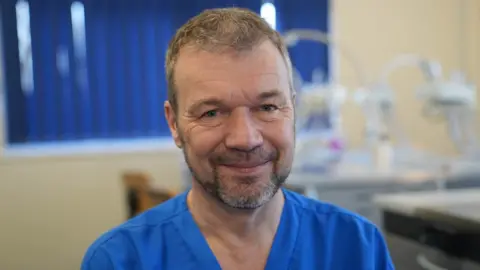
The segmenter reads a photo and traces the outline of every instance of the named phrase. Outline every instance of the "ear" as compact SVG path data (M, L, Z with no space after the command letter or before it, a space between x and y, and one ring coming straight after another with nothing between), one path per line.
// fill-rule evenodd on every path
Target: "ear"
M171 132L171 134L177 147L181 148L183 147L182 142L182 141L179 134L180 134L178 129L176 115L169 101L165 101L164 106L164 110L165 116Z

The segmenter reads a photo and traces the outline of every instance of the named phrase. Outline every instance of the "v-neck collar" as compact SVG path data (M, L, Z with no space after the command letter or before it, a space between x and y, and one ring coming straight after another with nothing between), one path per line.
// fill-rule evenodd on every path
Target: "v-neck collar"
M273 243L266 263L265 270L275 270L288 269L292 258L298 235L300 224L299 215L296 211L296 209L290 198L289 191L281 189L285 197L285 201L279 225L277 229Z
M289 197L288 191L281 189L285 197L285 201L280 220L265 267L265 270L271 270L288 269L292 257L298 234L300 224L299 220L299 216ZM177 227L183 239L200 265L196 265L196 270L199 267L208 267L209 270L221 270L219 263L201 231L194 219L187 205L187 196L188 192L184 192L184 201L185 213L179 216L176 222Z
M176 225L179 232L185 242L193 255L195 259L198 264L192 265L192 269L201 269L222 270L216 258L206 240L199 227L195 221L188 207L187 200L189 191L184 193L183 204L185 211L176 221Z

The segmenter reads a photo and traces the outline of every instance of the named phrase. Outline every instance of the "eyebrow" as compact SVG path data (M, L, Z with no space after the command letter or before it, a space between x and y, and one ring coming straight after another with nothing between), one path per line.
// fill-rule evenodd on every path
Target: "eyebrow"
M277 89L273 89L271 90L260 93L257 97L257 100L262 101L273 98L283 97L283 93Z
M285 106L287 103L287 98L284 92L279 90L280 89L274 89L260 93L257 97L257 99L259 102L263 102L267 100L274 99L280 104L277 105L281 106Z
M191 113L197 112L201 107L206 106L224 107L225 105L223 101L215 97L210 97L212 98L207 98L201 99L195 102L190 106L189 107L188 112ZM257 95L256 99L259 103L260 102L273 98L281 98L282 102L285 98L282 92L277 89L273 89L271 90L265 91Z
M220 99L216 98L212 97L214 98L207 98L201 99L195 102L190 106L189 105L188 112L190 113L194 113L198 111L201 107L206 106L212 106L219 107L223 106L223 102Z

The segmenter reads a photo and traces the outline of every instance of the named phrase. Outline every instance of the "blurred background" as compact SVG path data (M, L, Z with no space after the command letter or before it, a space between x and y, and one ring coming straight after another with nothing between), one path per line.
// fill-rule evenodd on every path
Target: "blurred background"
M164 57L168 42L178 27L205 8L236 6L249 8L257 12L286 37L296 72L296 84L300 92L298 158L287 187L314 198L335 203L372 220L389 236L389 244L399 269L480 269L480 239L480 160L476 146L479 132L476 88L480 83L480 0L274 0L270 1L254 0L137 0L31 0L27 1L1 0L0 5L0 217L0 269L78 269L86 247L104 231L186 189L191 178L184 164L182 153L173 145L163 113L163 103L167 96L164 74ZM439 239L453 239L457 234L445 236L441 230L427 236L433 241L425 241L425 226L413 217L426 212L433 221L447 223L464 236L462 224L468 223L470 236L478 241L463 246L479 247L451 255L452 246L448 244L437 245ZM392 223L411 228L406 233Z

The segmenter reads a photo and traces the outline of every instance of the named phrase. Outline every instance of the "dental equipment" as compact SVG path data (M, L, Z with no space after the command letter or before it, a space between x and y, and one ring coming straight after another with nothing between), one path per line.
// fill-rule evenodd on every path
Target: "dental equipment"
M357 76L359 86L355 90L353 96L356 103L360 104L366 116L365 129L367 148L376 150L381 145L382 158L378 158L377 151L372 153L372 160L376 160L383 164L390 164L390 158L385 158L390 153L386 128L381 123L395 122L384 118L388 115L393 115L393 95L380 87L368 87L367 78L357 59L352 55L348 49L341 45L329 35L320 31L308 29L293 29L285 33L284 39L288 47L295 46L299 41L304 40L317 42L331 46L350 62ZM338 83L335 73L330 82L314 78L323 78L318 70L314 71L312 83L305 85L299 73L294 69L293 76L295 88L301 90L297 96L297 131L307 130L297 143L297 151L306 163L315 163L319 154L319 149L325 149L325 143L321 142L319 131L311 127L311 119L328 111L334 136L342 137L341 124L341 108L347 99L347 89ZM374 163L374 167L389 167L383 165Z
M312 74L312 82L308 83L305 82L298 71L293 66L293 76L295 90L299 90L296 96L296 110L297 118L296 127L300 134L296 149L302 159L301 163L313 163L314 167L319 160L325 161L331 159L333 152L341 152L343 149L341 126L341 107L345 102L347 95L347 91L345 87L339 84L335 78L331 81L326 80L320 69L315 69ZM294 47L299 41L306 40L328 45L332 45L340 50L347 57L351 60L352 64L357 72L361 85L364 81L364 76L356 61L355 62L351 56L343 47L339 47L337 43L327 34L320 31L307 29L293 29L285 33L284 38L287 47ZM330 152L320 151L326 149L332 150ZM338 157L333 159L338 161ZM331 132L325 132L326 129ZM331 133L327 135L324 133Z
M392 132L392 128L397 128L394 132L398 135L402 135L398 127L392 127L392 123L396 122L393 116L393 104L392 91L389 85L388 80L391 73L400 68L410 66L419 68L423 75L426 81L417 90L417 97L424 102L423 114L430 119L445 119L448 125L450 137L460 153L465 156L471 156L477 148L475 129L476 89L474 85L467 83L465 76L458 71L453 73L449 81L442 78L442 68L439 63L417 55L405 54L396 57L383 68L378 85L380 90L384 94L378 96L382 104L389 104L388 109L381 112L380 115L386 116L382 119L382 125Z

